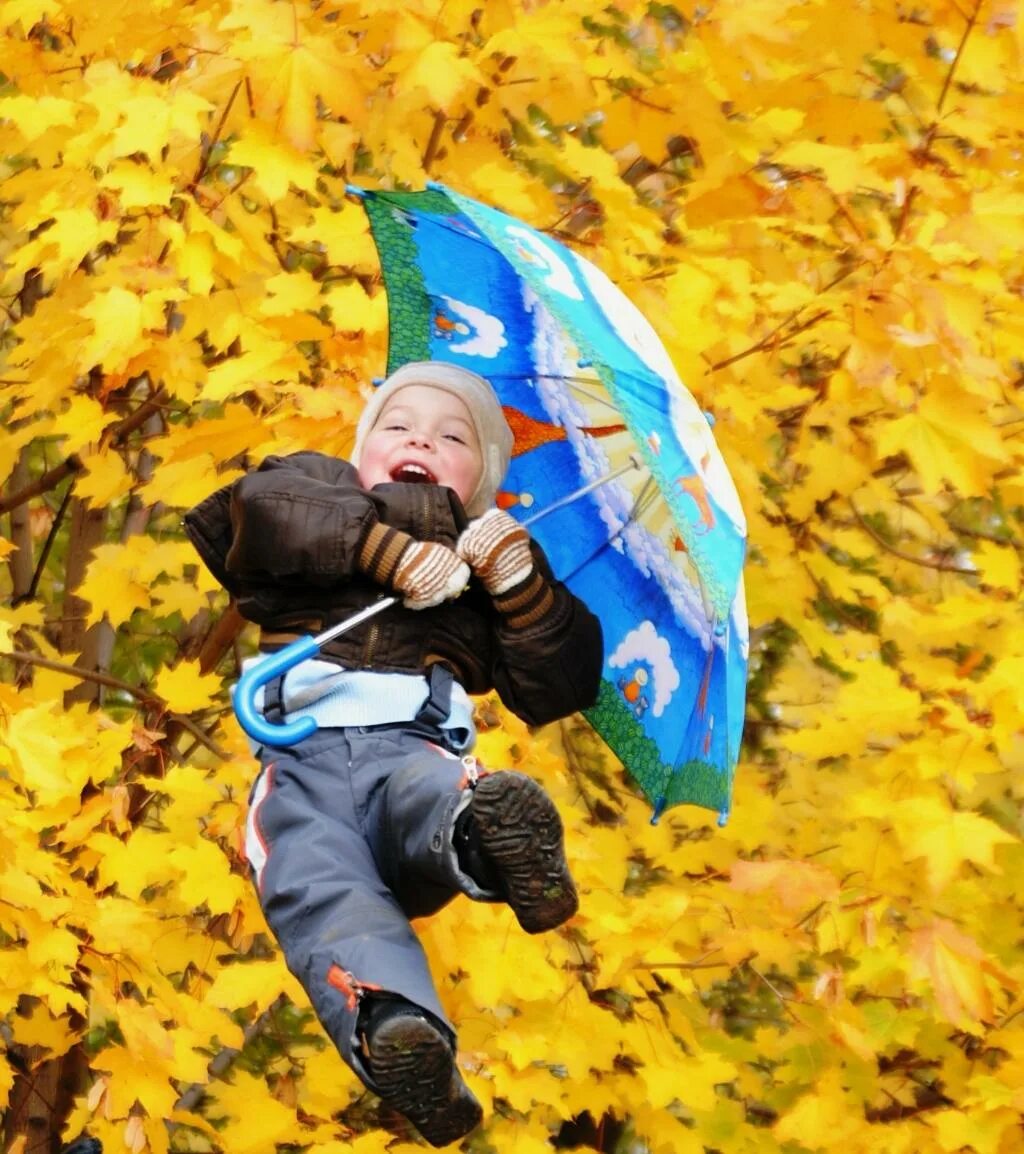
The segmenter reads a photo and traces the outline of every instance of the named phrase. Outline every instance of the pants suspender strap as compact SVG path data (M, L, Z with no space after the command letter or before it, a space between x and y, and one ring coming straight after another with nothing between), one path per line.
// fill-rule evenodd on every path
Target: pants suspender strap
M429 690L428 697L413 720L437 727L451 715L451 693L454 680L453 674L447 666L437 662L430 666L427 676Z
M267 682L264 688L264 703L263 712L264 718L274 724L279 724L284 720L283 691L285 677L283 673Z

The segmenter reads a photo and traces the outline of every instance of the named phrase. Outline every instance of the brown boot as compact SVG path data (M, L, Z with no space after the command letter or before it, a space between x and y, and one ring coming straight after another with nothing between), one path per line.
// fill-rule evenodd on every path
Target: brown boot
M466 835L498 874L507 900L523 929L530 933L537 933L557 927L574 915L578 908L578 896L565 858L562 823L554 804L540 785L524 774L512 770L483 775L475 787L469 808Z
M405 1116L432 1146L445 1147L473 1130L482 1121L482 1108L462 1078L456 1064L454 1050L441 1031L409 1003L381 999L368 1010L363 1038L363 1050L367 1068L384 1102Z

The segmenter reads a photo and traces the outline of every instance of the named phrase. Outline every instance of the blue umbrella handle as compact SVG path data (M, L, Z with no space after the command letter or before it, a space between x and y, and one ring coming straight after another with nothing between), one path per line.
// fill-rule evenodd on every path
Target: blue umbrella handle
M265 657L244 672L235 687L233 704L235 713L244 731L256 742L273 746L292 745L312 735L318 728L315 720L307 716L282 724L269 724L256 708L255 701L257 692L277 676L285 674L294 666L317 655L324 644L395 604L399 598L395 596L387 596L380 599L316 636L302 636L275 653Z
M256 693L271 680L285 673L296 664L318 654L320 647L318 639L312 636L303 636L292 642L282 649L262 659L244 672L236 685L234 697L234 710L242 728L254 741L271 746L292 745L310 736L317 728L316 720L307 716L285 724L273 724L265 720L255 706Z

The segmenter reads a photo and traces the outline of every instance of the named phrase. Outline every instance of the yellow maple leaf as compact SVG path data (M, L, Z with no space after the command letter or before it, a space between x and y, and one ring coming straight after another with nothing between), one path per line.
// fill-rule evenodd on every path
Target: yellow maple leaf
M115 628L128 621L137 609L149 608L150 602L149 590L132 563L132 547L112 544L96 547L86 576L78 590L78 595L90 604L89 621L94 623L106 615Z
M5 739L13 758L11 770L16 780L35 793L43 814L45 807L80 796L81 790L89 779L91 767L83 753L78 735L68 719L55 717L55 711L43 704L20 710L7 720Z
M979 1027L993 1019L993 1005L989 980L1010 991L1019 991L1019 983L996 964L973 938L964 933L948 920L936 918L913 934L910 951L914 977L927 977L939 1008L947 1020L972 1033L980 1032Z
M109 372L119 371L131 356L142 348L143 306L138 295L117 285L96 294L88 304L79 310L80 314L93 322L93 335L82 343L75 360L81 370L87 372L99 363Z
M58 127L66 127L75 124L78 108L75 102L50 95L30 96L20 94L7 97L0 102L0 119L7 120L14 124L28 143ZM4 13L8 20L17 19Z
M177 579L151 589L151 595L153 600L151 608L155 616L165 617L178 612L186 622L191 620L195 614L209 607L208 589L193 585L184 579Z
M240 1154L273 1150L276 1142L295 1137L296 1119L294 1111L275 1099L265 1081L236 1068L232 1082L217 1082L209 1087L211 1102L207 1112L211 1116L226 1119L220 1131L220 1140L227 1148Z
M808 140L788 144L777 153L773 159L777 162L788 167L820 170L831 188L841 194L852 192L861 187L880 187L886 179L869 163L873 159L883 159L894 154L892 146L882 145L866 146L862 144L855 148L844 147Z
M1012 1147L1019 1140L1020 1116L1017 1110L984 1105L980 1107L966 1110L946 1109L937 1112L929 1121L936 1134L942 1150L954 1154L967 1148L979 1154L997 1154Z
M214 914L231 913L244 898L248 887L247 880L232 872L227 858L220 847L208 839L200 837L193 845L176 845L167 856L171 865L182 874L177 883L178 894L188 908L199 908L205 905Z
M64 451L69 454L76 453L91 443L98 442L104 429L117 419L117 414L112 412L108 413L98 401L85 395L73 395L59 419L63 440Z
M539 1120L530 1119L524 1122L515 1119L496 1118L487 1131L494 1144L494 1148L505 1154L550 1154L551 1148L550 1133L545 1125Z
M158 173L141 164L123 161L112 166L101 180L102 186L116 190L122 208L126 210L169 205L175 190L175 182L165 173Z
M1008 589L1015 593L1021 589L1021 563L1015 549L1009 545L1001 546L989 541L979 541L972 551L983 583L992 587Z
M258 961L228 966L220 970L206 994L205 999L208 1003L225 1009L234 1010L255 1004L258 1011L265 1010L278 995L287 980L287 970L281 958L270 961Z
M241 139L231 143L230 158L232 162L252 169L255 182L264 190L271 201L277 201L284 197L292 183L300 189L311 190L316 184L316 168L295 148L274 134L271 129L260 121L250 121Z
M152 1117L163 1119L173 1110L179 1094L171 1083L169 1072L154 1060L140 1062L138 1055L121 1046L109 1046L93 1058L92 1067L110 1075L107 1085L107 1108L111 1117L127 1118L137 1099Z
M866 1126L861 1105L850 1100L845 1091L842 1072L838 1070L827 1070L811 1091L800 1098L795 1105L783 1114L773 1128L775 1137L781 1142L793 1142L812 1150L835 1150L838 1144L851 1142Z
M376 247L369 232L369 224L366 215L358 206L346 203L337 211L322 206L315 209L308 224L300 225L291 230L294 241L322 245L331 264L346 268L365 268L375 270L379 267ZM363 327L357 324L350 325L346 324L346 328ZM366 294L362 292L364 302Z
M81 1035L81 1031L73 1029L66 1018L53 1016L44 1004L38 1003L32 1006L28 1016L12 1015L14 1041L21 1045L41 1047L49 1051L49 1057L56 1057L66 1053Z
M495 1064L491 1070L494 1080L496 1093L507 1100L514 1108L527 1115L537 1103L558 1106L562 1097L562 1079L557 1077L545 1065L535 1065L520 1071L506 1071L503 1065Z
M730 870L731 886L740 892L759 893L771 890L783 909L795 912L821 902L835 901L839 895L839 882L831 871L815 863L792 860L770 861L737 861Z
M229 483L241 474L241 470L228 470L218 474L216 458L210 453L196 458L169 462L161 466L152 479L138 490L143 500L155 502L162 501L169 506L186 509L202 500L222 485Z
M893 805L892 814L894 825L910 859L924 857L928 881L934 891L942 890L958 875L964 862L968 861L1000 873L994 859L996 847L1016 843L1017 839L990 820L976 813L953 810L946 800L935 797L916 797Z
M94 858L98 875L104 887L116 885L120 895L138 901L143 891L157 880L168 881L166 847L163 836L143 827L134 830L126 842L99 829L93 833L87 844Z
M162 669L155 680L154 689L157 695L164 699L172 710L186 714L210 706L221 693L222 680L216 673L202 674L195 662L182 662L173 668L167 667Z
M395 96L403 97L423 93L438 110L451 110L459 98L467 95L485 84L484 78L471 60L460 53L458 46L450 42L432 39L422 50L413 53L411 62L406 66L401 54L393 58L392 65L399 68L394 83Z
M267 331L250 328L246 340L247 348L240 356L227 359L214 366L209 372L201 391L202 397L208 401L222 401L256 387L289 377L298 365L299 355L290 343L270 336Z
M1006 460L1007 450L988 417L967 404L963 396L953 397L934 389L918 403L916 411L897 418L881 428L876 439L876 448L880 457L906 452L929 494L941 492L947 480L964 496L986 495L997 465Z
M118 452L110 449L105 449L90 454L82 459L83 471L76 480L76 495L88 500L94 508L100 508L110 505L113 501L129 492L134 482L134 478L126 469L123 460Z
M287 316L293 313L305 310L316 310L322 304L321 287L308 271L300 269L290 273L283 272L265 282L266 297L260 306L261 312L268 317Z

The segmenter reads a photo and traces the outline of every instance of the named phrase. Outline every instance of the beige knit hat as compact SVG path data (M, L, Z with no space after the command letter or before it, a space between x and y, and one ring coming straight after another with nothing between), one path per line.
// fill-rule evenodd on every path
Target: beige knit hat
M414 385L425 385L447 391L463 401L473 422L481 450L483 469L476 489L465 504L467 515L475 518L494 505L497 492L509 465L513 444L513 435L494 389L485 378L469 370L447 362L432 361L405 363L384 380L367 403L358 422L354 447L351 457L352 464L358 467L363 442L376 423L387 401L400 389Z

